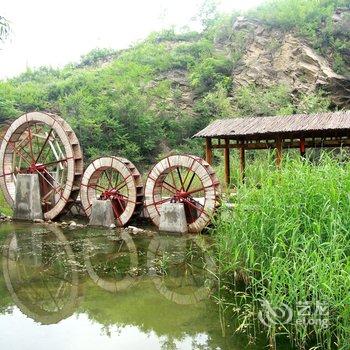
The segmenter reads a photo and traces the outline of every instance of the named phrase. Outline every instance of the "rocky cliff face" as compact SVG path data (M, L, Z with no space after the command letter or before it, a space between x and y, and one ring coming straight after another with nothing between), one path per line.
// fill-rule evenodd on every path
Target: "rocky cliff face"
M340 107L350 107L350 78L334 72L326 58L322 57L305 42L291 33L287 33L274 29L269 28L258 22L239 17L233 25L233 30L244 35L245 44L242 57L236 65L232 73L232 77L235 87L254 83L260 86L267 87L277 84L284 84L290 87L293 92L301 92L305 93L312 92L320 88L329 92L334 103ZM350 36L350 29L348 33Z
M293 33L271 28L260 22L239 16L233 24L231 34L215 40L215 47L218 53L223 53L233 59L237 59L237 50L239 50L239 59L234 62L234 67L232 71L233 88L232 95L238 87L253 84L267 88L279 84L286 84L294 94L315 92L317 90L322 89L328 93L335 106L342 108L350 108L350 76L340 75L333 71L329 58L323 57L304 40ZM188 74L186 70L177 70L159 78L167 78L183 92L182 104L184 109L191 110L195 96L192 91L188 79ZM333 16L335 33L345 41L350 40L350 9L338 9ZM350 52L344 50L343 54L350 67Z

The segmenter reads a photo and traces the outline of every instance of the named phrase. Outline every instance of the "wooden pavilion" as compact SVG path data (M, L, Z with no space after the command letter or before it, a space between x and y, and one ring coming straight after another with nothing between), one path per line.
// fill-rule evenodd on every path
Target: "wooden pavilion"
M206 160L210 165L212 162L212 155L213 149L224 149L225 181L227 185L230 183L230 149L239 149L240 158L240 171L242 179L244 178L245 160L245 150L272 149L276 149L276 166L280 167L282 159L282 150L289 148L299 148L301 156L305 156L306 148L318 148L350 146L350 111L342 111L331 113L321 113L309 115L303 114L284 116L260 117L235 118L221 119L215 121L192 137L206 138Z

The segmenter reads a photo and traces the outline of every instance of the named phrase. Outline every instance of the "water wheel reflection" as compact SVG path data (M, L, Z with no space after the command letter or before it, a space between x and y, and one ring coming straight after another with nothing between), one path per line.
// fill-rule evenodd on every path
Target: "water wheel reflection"
M30 234L10 234L5 243L3 250L2 266L6 285L15 303L20 310L29 317L42 324L54 324L71 315L76 308L79 298L79 287L78 272L75 267L73 252L69 243L61 231L56 228L50 228L50 231L42 229L40 233L39 228Z
M186 305L193 304L208 298L214 285L216 266L214 261L209 252L207 244L202 236L184 237L174 236L176 237L155 237L151 242L148 249L147 258L148 268L157 289L164 297L178 304Z
M125 290L133 285L137 280L138 260L137 249L131 236L124 231L117 235L103 235L85 240L85 252L84 256L85 262L85 266L90 277L97 285L107 291L114 293Z

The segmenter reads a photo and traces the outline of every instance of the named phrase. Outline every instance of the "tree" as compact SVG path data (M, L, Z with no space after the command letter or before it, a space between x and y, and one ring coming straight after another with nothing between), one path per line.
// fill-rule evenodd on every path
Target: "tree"
M10 31L10 26L8 20L2 16L0 16L0 41L3 41L7 39Z

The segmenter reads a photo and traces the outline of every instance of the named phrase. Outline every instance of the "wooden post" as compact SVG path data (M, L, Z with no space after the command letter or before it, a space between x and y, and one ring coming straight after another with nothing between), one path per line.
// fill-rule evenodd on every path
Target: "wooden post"
M240 157L240 173L241 181L244 182L245 176L245 153L244 142L242 142L240 148L239 147Z
M276 140L276 157L275 159L277 168L279 168L281 167L282 157L282 138L280 137L279 136Z
M212 142L211 138L206 138L206 160L208 164L212 165Z
M230 181L230 154L229 143L229 139L225 139L224 159L225 180L226 186L229 187Z
M300 155L302 159L305 159L306 152L305 149L305 138L301 138L300 141Z

